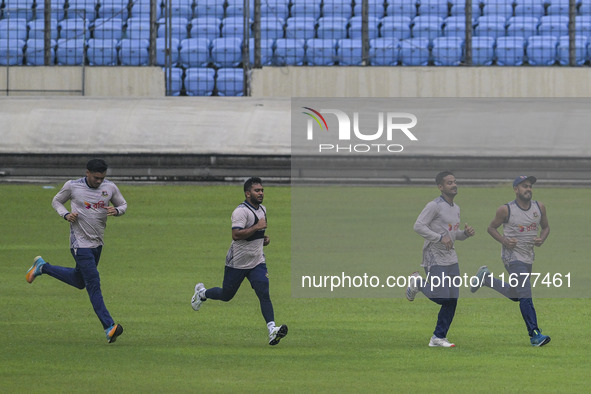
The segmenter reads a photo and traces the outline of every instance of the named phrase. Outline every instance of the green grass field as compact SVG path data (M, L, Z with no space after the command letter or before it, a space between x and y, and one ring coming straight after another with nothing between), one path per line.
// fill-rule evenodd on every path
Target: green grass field
M266 328L254 293L246 282L231 303L207 301L197 313L189 305L195 282L202 281L207 287L221 285L225 255L230 242L230 213L242 199L241 186L167 186L119 185L129 204L127 216L109 219L100 268L104 299L112 315L126 330L116 343L109 345L85 293L43 275L29 286L24 275L36 254L57 265L74 266L68 247L68 225L51 209L50 201L61 185L49 190L39 185L0 185L3 202L0 235L0 327L3 335L0 356L0 392L422 392L589 392L589 360L591 346L585 337L591 322L591 301L587 298L535 298L540 325L553 341L543 348L531 348L517 304L498 298L462 298L448 337L458 345L453 349L427 347L439 307L420 295L412 304L398 294L392 298L292 298L290 256L291 239L290 188L266 185L265 204L268 208L271 243L266 249L276 320L289 325L289 334L277 347L268 346ZM568 263L588 265L586 233L590 189L538 188L533 195L547 205L552 233L535 260L545 267L564 267ZM462 207L462 219L478 228L473 242L459 245L460 265L474 271L484 261L500 271L499 246L485 232L497 206L513 197L507 186L495 188L462 188L456 200ZM436 188L399 188L399 199L391 204L411 204L401 220L400 243L409 247L403 252L416 263L408 272L419 268L421 240L409 226L425 203L436 196Z

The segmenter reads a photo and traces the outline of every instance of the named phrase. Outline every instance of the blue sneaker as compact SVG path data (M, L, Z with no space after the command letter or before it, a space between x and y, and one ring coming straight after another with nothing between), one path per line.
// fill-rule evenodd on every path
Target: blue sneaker
M551 339L550 337L545 335L541 334L541 330L534 330L534 335L531 337L530 341L532 345L538 347L543 346L549 343Z
M485 280L485 276L490 276L490 272L487 266L483 266L478 269L478 270L475 276L478 280L476 286L471 286L470 290L473 294L474 293L483 285Z
M34 260L33 264L27 272L26 275L26 279L28 283L32 283L35 279L38 276L42 274L42 266L47 263L42 259L42 257L41 256L37 256Z
M108 343L112 343L116 341L117 337L121 335L123 332L123 327L119 324L114 324L105 330L106 336Z

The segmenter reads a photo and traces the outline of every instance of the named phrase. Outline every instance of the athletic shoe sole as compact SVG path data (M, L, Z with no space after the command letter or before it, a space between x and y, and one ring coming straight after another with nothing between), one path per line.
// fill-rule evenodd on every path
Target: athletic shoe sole
M537 344L531 344L536 347L540 347L545 345L549 343L551 340L551 339L548 335L543 341Z
M288 329L287 325L281 325L274 339L273 339L268 343L273 346L278 344L282 338L284 338L287 334L288 333Z

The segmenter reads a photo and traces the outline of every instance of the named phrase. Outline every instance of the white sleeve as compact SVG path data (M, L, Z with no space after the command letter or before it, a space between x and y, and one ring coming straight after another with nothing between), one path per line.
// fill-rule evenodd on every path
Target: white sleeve
M111 200L118 213L117 216L120 216L125 214L127 207L127 203L117 186L114 185L114 191Z
M429 228L429 225L433 220L437 214L436 209L436 203L429 202L425 207L417 219L414 225L414 231L420 235L427 240L433 242L438 242L442 239L442 235L435 232Z
M54 197L52 201L52 206L60 216L65 217L69 213L70 213L64 205L71 197L71 192L70 181L67 181L59 192Z

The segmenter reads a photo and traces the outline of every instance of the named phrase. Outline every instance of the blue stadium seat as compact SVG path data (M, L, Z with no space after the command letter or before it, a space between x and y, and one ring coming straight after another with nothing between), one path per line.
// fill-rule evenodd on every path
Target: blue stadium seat
M170 38L170 48L168 38L162 37L156 38L156 45L155 49L156 55L156 65L161 66L166 66L168 61L170 61L171 66L175 66L179 61L179 52L180 40L174 38ZM171 60L167 59L167 54L168 50L170 53L170 59Z
M240 16L244 16L244 0L227 0L227 6L225 10L225 17ZM254 0L250 0L249 5L249 14L251 19L254 18Z
M501 37L497 38L496 48L495 52L497 65L504 66L519 66L523 64L525 52L524 51L526 40L520 36L508 36L506 37Z
M563 15L568 16L569 10L569 0L550 0L552 1L548 1L548 5L546 9L547 14L550 15ZM580 2L575 2L575 4L579 3Z
M118 41L115 39L88 39L87 56L90 66L110 66L117 65L118 57L117 51Z
M486 37L490 37L494 38L506 36L506 30L505 23L493 22L481 22L475 27L474 34L475 36Z
M167 18L169 8L170 8L170 13L172 17L182 17L188 20L193 19L193 0L166 0L162 0L162 16ZM171 2L169 6L167 1Z
M318 38L325 39L334 39L339 40L347 37L347 25L348 21L345 17L325 17L319 18L318 23L317 34Z
M201 67L205 67L211 62L210 47L211 42L206 38L190 38L181 40L179 46L179 56L178 61L184 68ZM226 41L229 39L217 38L212 41L221 40Z
M386 16L396 15L407 16L413 19L417 14L417 2L412 0L386 0Z
M450 12L450 16L465 16L466 10L465 4L465 0L450 0L449 2L451 7ZM481 14L481 3L477 0L472 0L472 18L474 19L478 18Z
M130 2L131 6L130 11L130 17L134 18L147 19L149 20L150 16L150 0L131 0ZM156 20L162 17L161 6L160 8L160 3L158 0L156 10Z
M176 38L180 40L184 39L188 37L188 22L187 18L181 17L171 17L169 22L168 18L163 17L158 20L158 26L157 37L165 37L167 27L167 23L170 23L170 30L172 37Z
M353 9L352 5L351 0L323 0L322 12L324 17L340 17L348 19L353 16Z
M59 35L60 39L86 39L90 38L90 23L88 20L78 19L65 19L58 23Z
M117 18L122 20L126 20L129 16L128 6L129 0L100 0L99 17L107 19L112 18Z
M225 0L195 0L194 17L214 17L220 19L224 18L224 6Z
M406 39L411 37L411 32L410 25L411 21L410 17L401 15L390 15L382 18L380 28L381 37L386 38Z
M218 96L243 96L244 86L243 88L244 78L244 72L242 69L232 68L222 68L217 71L216 86Z
M292 65L303 65L305 61L305 39L286 38L284 39L277 39L275 43L274 64L279 66Z
M575 31L576 35L586 36L587 37L591 36L591 15L587 16L576 16L575 19Z
M306 45L306 59L309 66L327 66L334 65L336 60L337 54L336 43L338 42L334 39L308 39Z
M211 44L211 59L216 67L237 67L242 61L242 47L241 49L242 40L237 37L221 37L213 40ZM182 55L182 48L181 50L181 57Z
M24 53L25 41L20 39L12 38L0 38L0 65L6 66L9 65L23 65Z
M531 16L539 18L545 14L544 0L516 0L514 11L515 16Z
M26 64L34 66L40 66L44 65L45 47L44 48L45 40L41 38L34 38L26 41L26 46L24 54ZM52 39L50 42L50 60L49 64L52 65L55 63L55 51L56 41Z
M142 17L130 17L127 21L127 26L125 32L125 37L129 39L134 39L136 40L143 39L150 40L150 23L149 19L145 19Z
M217 18L213 17L199 17L191 20L190 25L191 23L190 34L191 38L206 38L210 40L220 37L221 31L221 20Z
M4 7L3 14L4 18L11 19L24 19L28 22L34 18L34 12L33 8L34 4L34 0L4 0Z
M278 17L267 17L260 17L261 35L261 39L270 39L274 40L284 37L284 27L285 21Z
M463 60L463 39L459 37L438 37L433 40L433 46L431 52L434 65L439 66L459 66Z
M483 4L481 12L483 16L495 15L499 15L504 17L507 19L513 16L513 6L511 1L501 0L497 2L489 1Z
M9 38L11 39L26 40L27 36L27 20L24 18L14 18L9 19L0 19L0 39Z
M542 16L540 19L540 23L538 27L538 35L549 35L557 37L568 34L568 26L569 20L568 16L562 15L551 15L547 16Z
M507 36L518 36L522 37L526 39L531 36L537 34L537 27L538 23L536 17L533 21L528 21L524 19L520 19L519 17L510 18L507 27Z
M450 22L444 24L443 33L444 37L461 37L461 38L465 37L466 33L466 27L465 22Z
M66 18L71 19L86 19L93 22L96 17L96 11L97 5L95 0L68 0L68 6L66 10Z
M350 39L362 39L362 20L361 16L354 16L349 20L349 24L348 35ZM377 38L379 34L378 26L380 21L379 17L368 16L368 35L369 39Z
M417 3L418 5L418 15L424 16L428 15L437 16L444 18L448 16L449 9L447 0L421 0Z
M289 17L286 22L287 22L285 30L285 37L288 38L302 39L306 40L315 37L315 31L316 19L313 17Z
M168 69L164 68L163 71L164 71L167 84L167 94L174 96L180 96L183 86L183 68L170 67L170 82L168 79L169 74L168 73Z
M478 24L483 23L501 23L504 27L507 23L508 19L505 15L484 15L480 17L476 19L476 20Z
M589 41L587 36L575 36L575 43L576 65L580 66L584 64L588 59L588 47ZM557 51L557 58L558 62L562 65L569 65L570 57L569 51L570 45L569 36L560 36Z
M300 0L300 1L293 2L290 11L291 17L312 17L315 19L319 19L321 12L321 1L311 0L304 1Z
M530 65L545 66L549 66L556 63L558 39L553 36L532 36L528 39L526 51L528 62Z
M261 2L261 17L275 17L280 18L284 20L288 18L289 14L288 2L283 0L275 1L266 0Z
M386 14L385 15L384 1L378 0L368 0L368 16L379 19L383 18ZM361 17L362 13L362 5L361 1L356 1L353 10L353 15L356 16Z
M377 38L370 41L369 58L371 66L394 66L399 63L400 49L400 44L399 39L392 37L390 38Z
M412 38L410 39L401 40L400 45L400 60L402 65L407 66L424 66L428 65L430 56L429 43L429 38Z
M64 19L65 15L65 4L66 0L51 0L51 6L52 4L51 13L51 18L57 21ZM45 4L44 1L36 1L35 12L35 19L44 19Z
M239 17L233 16L235 17L227 17L222 20L222 27L221 31L222 37L237 37L244 38L244 22L243 17ZM250 30L250 35L252 35L252 30Z
M57 41L56 57L56 61L58 65L82 65L84 61L84 55L85 39L66 39L62 38Z
M119 58L121 65L128 66L144 66L149 64L149 54L148 50L149 46L149 41L144 39L122 39L119 44Z
M338 54L338 61L341 66L355 66L362 65L363 59L362 52L363 44L361 39L343 39L338 42L337 56Z
M579 15L582 16L590 16L591 14L591 2L587 0L585 0L580 4L579 9Z
M123 27L123 23L121 19L117 18L112 18L108 19L102 18L98 18L92 23L93 37L96 39L113 39L120 40L122 37Z
M492 64L494 60L495 54L494 52L495 38L486 36L481 36L477 37L472 37L472 64L478 66L487 66Z
M261 65L266 66L272 65L273 61L273 47L276 40L270 39L260 39L261 53ZM255 47L255 41L253 37L249 41L249 47L250 63L254 65Z
M188 96L211 96L213 93L215 85L215 70L211 68L188 68L185 73L185 77L184 81L185 91Z
M412 34L412 38L426 38L431 40L442 35L443 18L436 16L418 16L413 19Z

